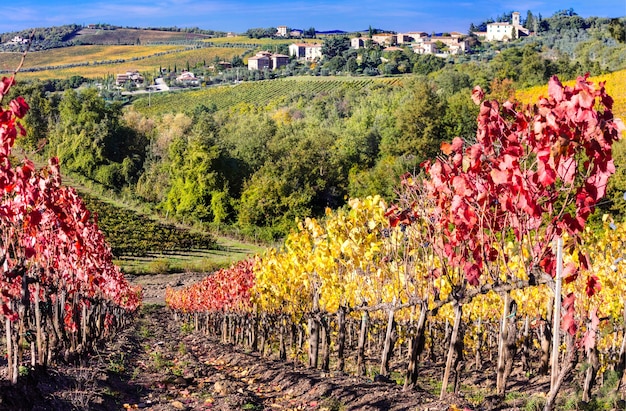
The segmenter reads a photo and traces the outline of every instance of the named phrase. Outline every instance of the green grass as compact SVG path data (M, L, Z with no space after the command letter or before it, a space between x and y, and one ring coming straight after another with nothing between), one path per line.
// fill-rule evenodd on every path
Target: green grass
M115 264L121 267L124 273L141 275L186 272L211 272L221 268L225 268L236 262L263 251L264 247L198 229L177 224L151 213L148 209L130 198L122 199L115 193L93 184L86 184L78 176L63 174L64 185L74 187L86 201L89 211L98 214L98 223L113 250L117 252Z
M526 402L523 408L524 411L539 411L543 410L546 400L546 398L542 396L536 395L531 395Z

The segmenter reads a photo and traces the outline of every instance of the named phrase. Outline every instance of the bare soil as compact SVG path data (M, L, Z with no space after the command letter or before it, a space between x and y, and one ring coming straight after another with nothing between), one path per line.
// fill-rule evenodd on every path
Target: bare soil
M0 410L109 410L142 409L155 411L176 410L317 410L321 411L376 410L496 410L541 409L539 405L533 406L531 398L541 398L541 392L547 392L549 384L547 377L527 377L519 370L514 371L509 388L510 395L503 402L491 394L495 389L494 372L465 371L463 375L460 395L450 394L443 400L439 400L437 383L442 375L443 364L422 364L419 388L405 393L395 381L373 381L369 378L338 374L326 375L319 370L309 369L290 361L281 361L229 345L224 345L174 320L172 315L162 303L166 286L179 287L197 280L203 276L191 274L136 277L133 281L143 284L147 302L131 328L127 330L96 352L83 367L59 364L44 370L30 370L15 388L4 382L0 383ZM570 381L561 396L573 395L575 383ZM624 409L624 403L617 401L614 409ZM395 372L401 373L403 364L396 364ZM370 363L377 363L377 358L369 358Z

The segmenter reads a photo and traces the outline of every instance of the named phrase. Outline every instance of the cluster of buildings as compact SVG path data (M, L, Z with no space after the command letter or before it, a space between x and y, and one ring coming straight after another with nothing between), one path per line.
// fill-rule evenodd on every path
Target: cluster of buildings
M370 46L372 43L384 47L385 51L405 50L399 47L410 47L415 53L442 56L464 54L470 50L468 41L463 33L457 32L452 32L445 35L430 35L425 32L416 31L403 33L384 33L374 34L370 37L356 37L349 39L352 49L358 49ZM271 70L278 69L288 64L291 58L307 61L314 61L322 58L322 44L316 43L294 43L289 46L289 56L267 51L258 52L255 56L248 58L248 70ZM531 33L520 24L520 12L513 12L511 22L496 22L487 24L487 31L472 33L488 41L509 41ZM136 84L143 83L143 79L139 72L128 72L117 76L117 85L123 85L130 81ZM297 37L303 34L301 30L291 30L286 26L278 26L276 35L284 37ZM175 80L182 84L193 85L198 83L198 79L190 72L184 72ZM225 61L218 64L225 66L231 64ZM17 41L22 39L13 39Z
M464 39L464 34L455 32L447 36L430 36L424 32L410 32L408 33L393 34L385 33L372 35L372 37L357 37L350 39L351 48L356 49L368 47L372 42L384 47L384 51L404 50L397 46L409 46L417 54L434 54L438 55L461 54L466 53L469 49L468 41ZM263 51L248 59L248 70L278 69L288 64L291 58L306 61L314 61L322 58L322 44L316 43L294 43L289 46L289 56Z
M404 50L400 46L408 46L417 54L430 54L441 56L464 54L470 50L469 43L463 33L457 32L452 32L445 35L430 35L424 31L400 33L383 33L375 34L370 37L355 37L350 39L351 47L355 49L367 47L372 43L380 45L385 51ZM248 66L249 70L277 69L288 64L290 57L300 60L311 61L323 58L321 44L299 43L289 45L289 56L264 51L248 59ZM508 41L530 34L529 30L520 24L520 12L513 12L511 22L496 22L487 24L487 31L472 33L488 41ZM287 26L278 26L276 35L283 37L297 37L303 33L299 30L289 30Z
M357 49L367 46L370 41L386 48L384 50L393 51L395 46L402 46L409 45L415 53L422 54L463 54L469 50L468 41L464 39L464 33L453 32L445 36L430 36L424 32L410 32L406 33L391 34L385 33L372 35L371 39L362 37L351 38L351 47Z
M136 85L143 84L144 80L143 76L136 70L131 70L121 74L117 74L116 79L116 86L124 86L129 83Z
M29 43L29 39L28 38L24 38L20 36L15 36L10 40L5 43L8 44L16 44L14 45L21 44L27 44Z
M268 51L263 51L248 59L248 69L251 70L277 69L287 65L292 57L293 58L300 60L312 61L321 59L323 57L322 52L322 45L317 43L313 44L305 43L294 43L289 46L289 56L281 54L272 53Z
M277 69L286 65L289 63L290 57L282 54L278 54L272 53L268 51L263 51L258 53L254 56L248 59L248 69L251 70Z

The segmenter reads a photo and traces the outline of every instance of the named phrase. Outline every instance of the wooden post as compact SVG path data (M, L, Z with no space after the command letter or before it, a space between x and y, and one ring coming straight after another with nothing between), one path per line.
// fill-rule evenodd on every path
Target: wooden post
M357 375L363 376L366 374L365 357L365 346L367 335L367 331L369 319L369 314L367 311L363 311L361 318L361 324L357 352Z
M440 400L444 399L446 393L450 375L453 363L454 357L457 351L456 348L457 340L461 321L462 311L462 306L457 300L454 303L455 318L454 323L452 330L445 369L443 378L441 391L440 396Z
M626 305L624 305L623 310L624 328L622 337L622 341L619 354L617 363L615 368L617 373L618 380L614 392L619 393L624 375L624 372L626 368Z
M503 382L505 354L505 345L507 329L506 325L510 301L510 293L506 292L503 298L503 305L498 342L497 374L496 379L496 390L499 395L503 395L504 393Z
M9 318L5 318L5 335L7 351L7 378L11 381L13 381L13 369L12 364L13 356L12 335L11 322ZM11 307L10 303L9 301L9 307Z
M311 368L317 368L318 364L319 344L319 322L317 318L319 314L319 294L316 289L313 298L313 305L311 314L308 322L309 326L309 359L308 366Z
M557 262L555 284L555 292L553 318L553 325L552 330L553 332L551 366L551 390L556 386L559 373L559 356L560 334L561 308L562 303L561 298L562 274L563 270L563 240L559 237L557 240Z
M43 334L41 317L40 300L40 284L37 282L35 286L34 305L35 312L36 334L37 360L39 365L44 365L45 363L44 359L43 340Z
M410 354L405 381L403 389L406 391L412 388L414 388L417 382L418 372L418 359L424 348L425 342L425 327L428 310L427 302L422 302L421 307L420 316L416 327L415 332L410 341L410 348L409 352Z
M388 312L388 319L385 336L382 353L380 371L380 375L387 377L389 376L389 364L392 354L394 345L397 338L395 331L396 325L394 317L395 313L395 310L393 306L395 306L395 297L392 306Z
M345 353L346 331L346 310L344 306L339 306L337 313L338 334L337 335L337 354L338 358L337 367L337 371L343 373L345 368Z

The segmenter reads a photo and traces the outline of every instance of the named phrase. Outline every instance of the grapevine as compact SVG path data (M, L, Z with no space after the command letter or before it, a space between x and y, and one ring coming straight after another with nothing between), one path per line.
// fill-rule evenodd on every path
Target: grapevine
M0 108L0 226L2 235L0 239L0 258L2 262L2 273L0 280L1 310L6 322L6 340L9 369L8 377L15 385L18 377L18 367L23 361L24 330L33 329L34 338L30 340L31 348L30 366L45 366L61 356L66 360L76 359L92 350L100 340L116 331L140 305L141 291L131 286L112 261L112 254L96 222L74 189L62 186L58 161L54 158L50 159L47 167L37 171L32 161L25 159L17 166L13 165L12 148L18 133L25 134L19 121L30 108L21 96L9 103L8 109ZM12 77L0 81L0 102L10 89L14 81Z

